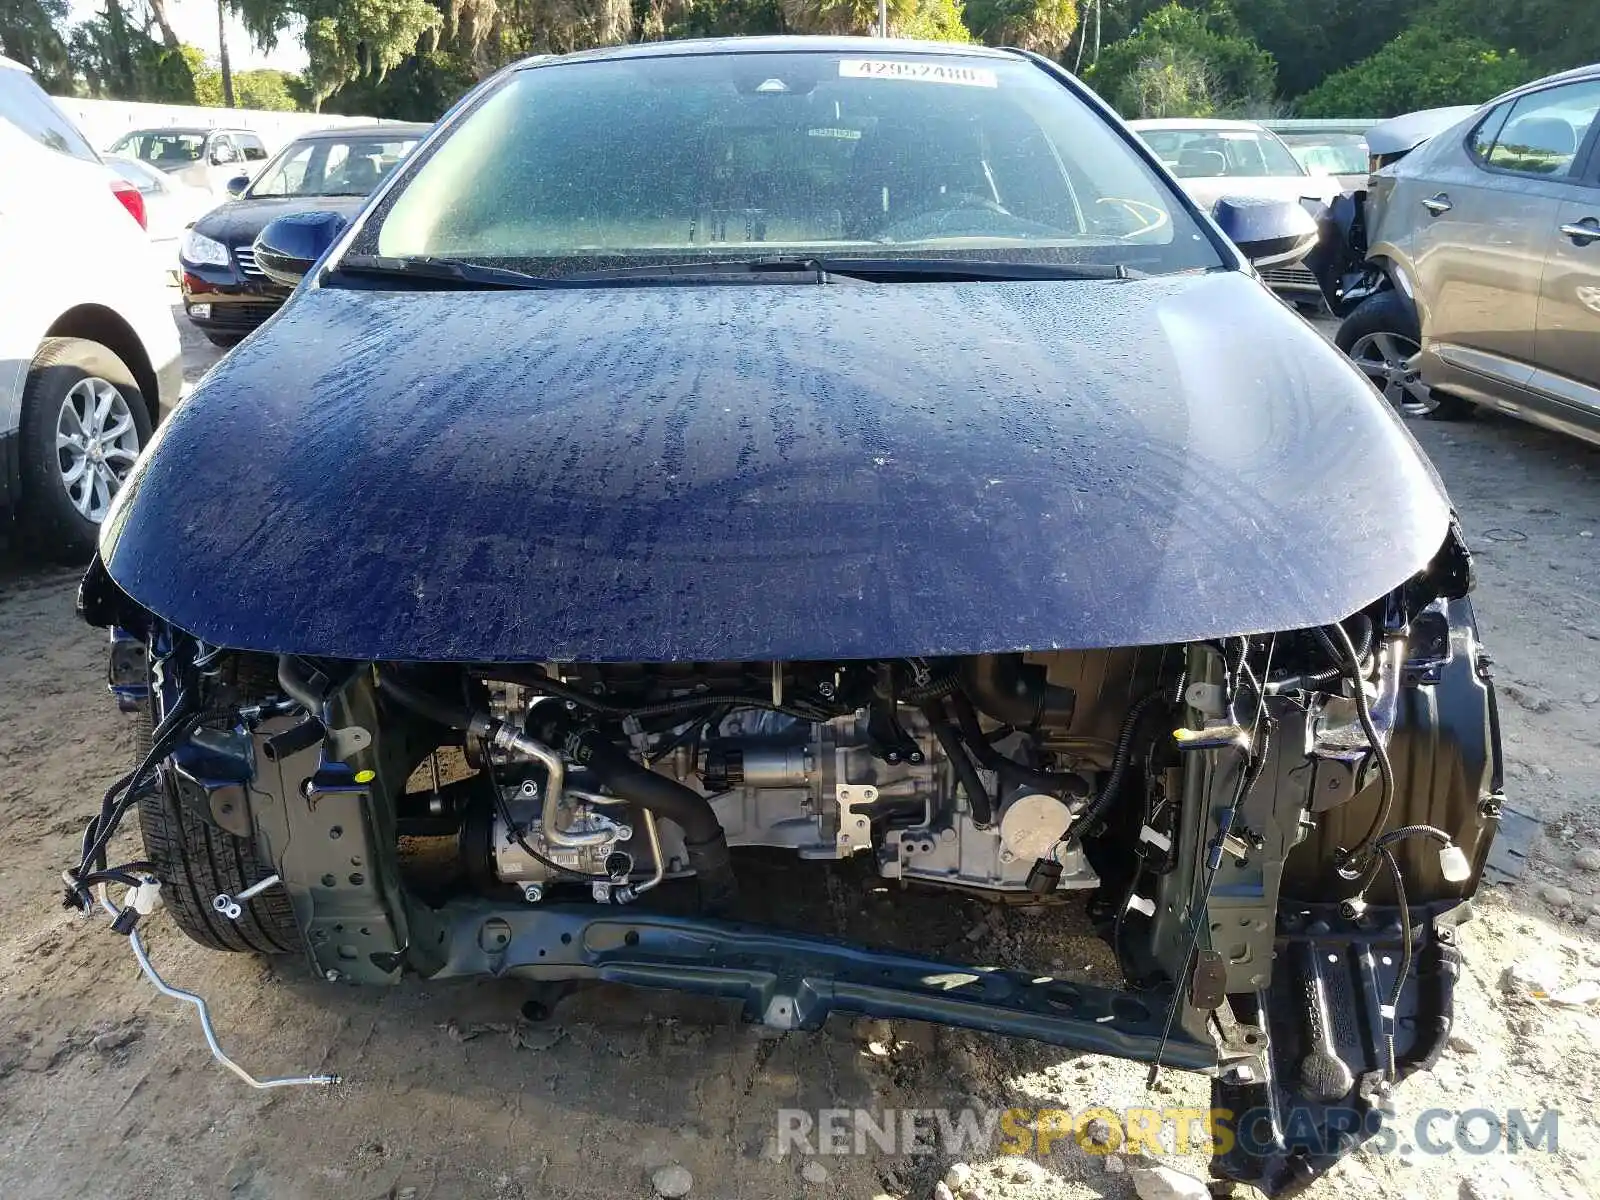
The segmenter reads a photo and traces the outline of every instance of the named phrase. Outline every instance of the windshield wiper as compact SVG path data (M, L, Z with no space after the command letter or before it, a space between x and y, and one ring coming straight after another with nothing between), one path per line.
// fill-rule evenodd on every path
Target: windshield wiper
M643 265L558 276L542 276L450 258L427 256L388 257L375 255L347 255L331 269L338 274L405 278L423 286L507 289L570 289L596 286L685 282L719 275L778 276L803 275L820 284L842 281L881 282L950 282L1073 281L1142 278L1145 274L1120 264L1055 264L934 258L790 256Z
M566 279L541 277L509 269L482 265L456 259L426 256L390 257L358 254L345 256L331 268L334 273L368 276L405 278L422 286L438 286L474 289L538 289L568 286Z
M598 282L644 281L721 274L812 274L820 284L839 278L873 282L944 282L1071 281L1143 278L1144 273L1119 264L1062 264L914 257L814 256L797 255L618 268L565 278Z

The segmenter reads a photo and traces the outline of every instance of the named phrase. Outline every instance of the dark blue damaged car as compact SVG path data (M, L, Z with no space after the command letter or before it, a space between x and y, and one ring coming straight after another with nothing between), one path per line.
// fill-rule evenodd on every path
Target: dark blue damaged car
M593 980L708 993L779 1029L814 1029L833 1011L934 1021L1213 1074L1216 1103L1239 1117L1214 1170L1280 1194L1303 1186L1378 1127L1390 1088L1445 1048L1458 963L1454 929L1480 879L1501 806L1494 694L1470 607L1471 563L1436 475L1385 403L1347 361L1262 286L1250 263L1292 256L1312 227L1297 207L1239 201L1202 214L1105 106L1051 62L1020 52L866 39L658 43L527 62L498 74L462 100L351 221L322 212L279 219L257 239L256 262L299 287L287 306L219 365L161 429L119 496L80 594L83 617L112 631L112 690L152 728L148 754L109 793L66 880L69 899L89 908L100 885L158 879L169 916L207 947L303 956L330 982L512 976L548 997ZM1112 948L1119 972L1063 979L959 936L986 900L1046 934L1092 927ZM108 863L109 832L135 809L146 841L143 861ZM117 918L126 934L150 906L147 890Z

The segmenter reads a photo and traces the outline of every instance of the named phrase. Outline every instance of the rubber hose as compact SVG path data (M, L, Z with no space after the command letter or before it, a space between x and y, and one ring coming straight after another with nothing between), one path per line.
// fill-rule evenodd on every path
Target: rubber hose
M465 731L472 729L473 714L464 702L452 702L403 681L391 673L379 670L377 675L378 688L403 706L437 724L448 728ZM282 669L280 665L280 683L282 680Z
M1112 768L1102 789L1088 805L1063 835L1069 849L1077 844L1087 832L1098 824L1120 792L1130 759L1132 743L1140 723L1153 704L1164 698L1164 694L1158 690L1147 695L1133 705L1126 715L1115 749Z
M1034 687L1027 686L1022 677L1020 656L980 655L963 660L960 668L963 687L973 703L992 718L1022 729L1034 728L1048 719L1059 724L1070 723L1075 707L1075 692L1070 688L1044 682Z
M637 762L595 728L583 730L564 745L572 759L589 770L616 795L660 817L675 822L684 832L689 863L700 882L702 907L713 913L728 908L738 895L726 836L708 799L693 790Z
M946 715L943 704L936 699L924 704L922 710L945 756L951 763L961 787L966 792L973 822L982 827L991 826L994 816L994 804L985 787L977 770Z
M1085 781L1077 774L1044 772L1028 767L997 752L983 732L972 704L963 692L957 691L947 699L955 714L962 738L984 769L994 771L1002 781L1036 788L1054 794L1082 795L1087 791Z

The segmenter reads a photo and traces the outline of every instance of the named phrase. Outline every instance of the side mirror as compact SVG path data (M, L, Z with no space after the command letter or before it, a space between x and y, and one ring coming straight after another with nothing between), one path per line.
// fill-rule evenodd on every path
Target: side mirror
M1214 204L1212 216L1222 231L1255 267L1291 265L1303 258L1314 246L1318 237L1317 221L1296 201L1243 197L1223 197Z
M225 165L236 161L237 155L231 147L219 145L213 148L210 154L210 162L214 165Z
M237 197L243 193L250 183L250 178L246 175L240 175L227 180L226 189L230 196Z
M254 241L255 262L267 276L275 282L293 287L307 274L345 228L346 219L337 213L310 211L282 217L268 223Z

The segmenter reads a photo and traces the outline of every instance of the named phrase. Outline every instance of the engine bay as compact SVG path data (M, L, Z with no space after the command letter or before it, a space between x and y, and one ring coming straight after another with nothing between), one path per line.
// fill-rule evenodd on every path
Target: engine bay
M1454 913L1475 888L1497 823L1501 771L1493 693L1467 600L1430 590L1395 594L1331 626L1167 645L924 658L661 663L367 662L223 650L155 621L112 632L111 687L126 708L151 714L151 745L142 765L109 791L78 868L63 875L73 904L110 882L138 883L114 916L131 935L155 886L184 932L209 945L299 950L329 982L381 983L487 975L564 988L597 980L708 993L742 1002L747 1017L781 1029L816 1028L833 1010L931 1020L1214 1074L1217 1105L1237 1112L1294 1101L1328 1113L1377 1111L1393 1083L1432 1059L1448 1037ZM934 927L970 903L1007 906L1021 923L1082 925L1109 949L1114 974L1094 979L993 960L986 942L856 945L818 915L865 905L931 915ZM260 864L211 898L161 848L172 822L234 840L237 861ZM1274 1191L1326 1169L1344 1150L1311 1156L1280 1141L1241 1149L1217 1169ZM134 797L153 861L108 868L104 845Z

